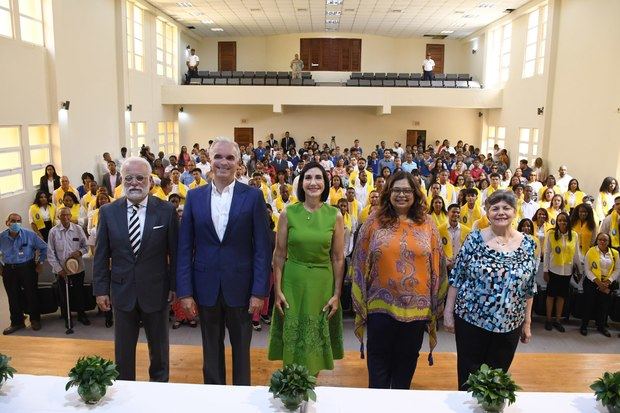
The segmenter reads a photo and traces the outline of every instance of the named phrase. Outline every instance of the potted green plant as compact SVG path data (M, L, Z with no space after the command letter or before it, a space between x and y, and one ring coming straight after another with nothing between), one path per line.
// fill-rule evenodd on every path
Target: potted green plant
M78 393L86 404L96 404L106 393L107 387L112 385L114 380L119 376L116 364L99 356L79 357L75 366L70 370L69 375L70 380L66 386L66 391L73 386L78 387Z
M279 398L287 409L292 411L298 409L302 403L311 400L316 401L316 394L314 391L316 384L316 377L310 374L306 367L294 364L288 364L283 369L279 369L272 374L269 391L274 394L274 398Z
M0 389L9 378L13 378L13 376L16 371L13 367L10 366L9 362L11 358L5 355L0 353Z
M502 412L507 401L509 405L515 402L516 398L515 392L521 388L514 382L509 374L500 369L493 369L484 363L477 372L470 374L466 383L469 387L468 392L471 392L483 409L487 412Z
M620 372L609 373L611 372L605 372L603 376L595 381L590 387L594 392L596 399L600 401L603 406L607 408L610 413L620 413Z

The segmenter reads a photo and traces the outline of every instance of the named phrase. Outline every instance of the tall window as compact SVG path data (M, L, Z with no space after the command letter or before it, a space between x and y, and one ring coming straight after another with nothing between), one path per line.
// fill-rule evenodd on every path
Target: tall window
M526 39L525 57L523 71L523 78L528 78L534 76L537 72L540 76L544 71L544 58L546 42L547 21L548 13L548 6L547 5L533 11L528 16L528 27Z
M44 45L43 24L43 18L42 13L41 0L19 0L18 3L20 30L22 40L31 43L42 46Z
M494 145L497 144L501 149L505 149L505 127L488 126L487 136L485 140L482 145L482 152L485 154L494 153Z
M178 139L178 122L167 121L169 122L158 122L158 150L163 152L169 156L170 155L175 154L179 152Z
M28 126L28 132L30 156L32 183L36 188L39 184L40 177L45 174L45 169L46 165L51 163L50 136L48 125Z
M175 81L177 77L178 35L177 29L178 28L159 18L156 21L156 44L157 66L157 74L161 76L165 76Z
M540 149L539 136L539 130L536 128L519 128L519 159L527 159L529 163L533 163L536 158L540 156L539 149Z
M11 4L10 0L0 0L0 36L12 38L13 36L12 20L11 15Z
M510 60L512 33L512 24L508 23L504 25L496 28L489 32L487 52L486 84L490 87L496 86L501 82L507 81L509 77L510 67Z
M131 1L127 1L126 4L127 48L128 58L128 68L140 71L144 71L144 26L143 22L144 14L143 10L137 5Z
M11 126L9 127L0 127L0 198L8 197L24 190L23 167L20 138L20 130L19 126Z
M142 145L145 145L146 139L146 122L130 122L130 151L132 155L137 156L139 155Z

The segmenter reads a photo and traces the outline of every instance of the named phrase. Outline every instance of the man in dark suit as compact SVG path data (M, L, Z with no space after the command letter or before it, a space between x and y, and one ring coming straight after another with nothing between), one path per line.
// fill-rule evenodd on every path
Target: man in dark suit
M130 156L123 164L121 172L126 196L100 208L94 261L93 288L99 308L105 312L114 307L115 329L115 360L122 380L135 380L135 358L140 320L144 326L148 342L150 363L149 376L151 381L167 382L169 378L169 352L168 321L169 303L174 299L178 222L176 212L172 204L148 195L151 178L151 167L145 159Z
M275 153L275 157L273 161L272 160L272 164L277 172L282 172L286 171L289 167L289 164L287 160L283 157L283 153L280 150Z
M289 132L287 131L286 131L284 136L281 141L281 146L284 151L288 152L291 148L295 148L296 146L294 138L290 136Z
M273 134L274 133L270 133L266 143L267 147L268 148L272 149L276 147L278 142L275 138Z
M116 187L122 184L122 178L121 174L117 170L115 161L108 161L108 168L109 172L103 175L102 180L102 185L107 189L107 193L111 196L114 196L114 191Z
M199 313L202 331L203 353L203 371L205 384L226 384L226 374L224 354L225 326L228 330L233 354L233 385L250 385L250 343L252 335L251 315L262 307L263 298L269 295L269 280L271 264L270 230L268 225L266 205L261 191L236 181L235 172L240 156L237 144L223 138L217 138L210 149L214 175L212 183L188 192L184 208L178 247L177 282L177 293L184 309L192 314Z

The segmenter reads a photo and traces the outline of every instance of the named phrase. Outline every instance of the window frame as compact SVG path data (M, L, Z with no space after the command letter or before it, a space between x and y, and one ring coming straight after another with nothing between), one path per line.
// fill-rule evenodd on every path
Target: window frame
M141 72L145 72L145 49L144 45L145 41L145 17L144 8L138 3L131 0L125 0L126 6L125 5L126 18L125 20L126 30L127 64L129 69ZM136 51L138 43L140 46L141 54ZM139 33L135 29L139 27ZM139 15L139 20L135 17ZM139 10L139 14L135 12Z
M158 16L155 23L156 29L156 39L155 43L156 51L156 71L157 75L176 81L178 70L178 30L176 26L165 19Z
M525 79L544 74L545 55L547 39L548 19L548 4L543 4L528 13L528 20L526 34L522 78Z
M16 146L4 148L0 148L0 153L18 153L20 167L15 168L4 168L0 164L0 177L19 175L21 179L21 188L17 189L13 191L4 193L0 189L0 199L6 198L23 193L26 191L26 185L24 173L23 139L20 125L0 125L0 129L16 129L18 142Z
M157 142L158 152L162 151L168 156L179 153L178 125L178 121L161 121L157 123ZM164 143L161 142L162 138L163 138Z
M8 19L10 27L9 28L9 35L7 35L0 33L0 37L6 38L9 39L13 39L16 37L15 30L15 25L13 17L12 4L12 0L8 0L7 6L0 5L0 13L4 13L8 14L9 19Z
M48 164L52 164L51 141L50 129L50 125L46 124L34 124L32 125L28 125L28 148L30 156L30 172L31 176L35 171L42 169L45 173L45 168ZM35 128L37 127L45 127L47 134L47 143L43 144L31 145L31 128ZM47 149L49 163L39 164L32 164L32 150L40 150L42 149ZM33 188L38 189L40 184L39 179L34 177L34 175L32 176L33 182Z
M38 4L41 15L40 20L34 17L29 15L23 14L20 8L20 0L15 1L16 16L19 20L19 39L24 42L33 45L38 46L45 47L45 30L42 0L32 0L37 4ZM23 21L24 19L34 23L40 25L40 29L41 41L40 43L29 40L25 40L23 34L24 26Z
M142 144L143 144L146 145L147 127L147 121L136 121L134 122L130 122L129 126L130 138L129 151L132 156L139 156ZM145 128L142 134L138 133L141 124ZM143 138L143 142L140 144L140 138Z

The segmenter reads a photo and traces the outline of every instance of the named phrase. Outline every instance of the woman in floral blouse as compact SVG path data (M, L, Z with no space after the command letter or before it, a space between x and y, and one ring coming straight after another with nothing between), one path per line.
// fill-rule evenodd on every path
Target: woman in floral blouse
M459 390L465 390L463 386L470 373L475 372L484 363L494 368L509 369L520 338L523 343L529 342L531 335L531 313L533 297L535 292L535 277L539 262L535 253L536 245L533 238L514 229L511 225L516 213L516 197L511 191L497 190L486 199L486 209L490 226L484 229L471 232L458 254L449 278L449 289L444 314L444 325L447 330L456 334L458 380Z
M432 365L432 350L436 343L436 323L439 279L443 260L438 231L431 217L426 214L426 204L424 196L410 173L399 171L394 174L381 194L379 209L367 219L361 229L356 247L353 254L353 274L352 294L355 313L355 333L362 343L365 328L367 330L369 387L376 388L409 389L415 370L425 330L429 332L431 353L428 360Z

